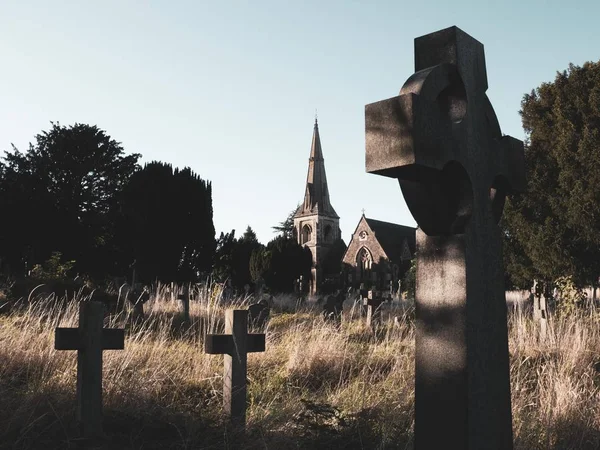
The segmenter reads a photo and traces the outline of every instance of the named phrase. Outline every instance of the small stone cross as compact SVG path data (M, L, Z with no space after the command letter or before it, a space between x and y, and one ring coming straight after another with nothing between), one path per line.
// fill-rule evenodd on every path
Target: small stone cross
M505 295L503 277L501 233L498 226L506 195L526 189L523 145L521 141L502 134L493 108L486 94L488 86L483 44L456 27L451 27L415 39L415 73L406 81L397 97L366 105L366 172L398 179L406 203L419 226L417 233L415 392L415 448L512 449L511 401Z
M363 304L366 308L366 323L367 327L374 327L381 324L381 312L383 300L377 291L369 290L367 298L363 299Z
M532 290L533 302L533 321L539 325L538 341L543 341L546 339L547 331L547 299L549 295L546 283L541 283L536 280L535 279Z
M103 329L104 311L104 305L99 302L90 301L80 303L79 314L79 328L55 328L55 350L77 350L77 417L81 427L83 436L87 438L101 437L103 433L102 428L102 368L103 350L124 350L124 329Z
M246 417L247 365L247 352L265 352L265 334L248 334L248 310L226 310L225 335L213 334L206 335L205 346L205 354L224 354L224 373L223 404L225 413L230 416L232 425L236 428L244 428Z

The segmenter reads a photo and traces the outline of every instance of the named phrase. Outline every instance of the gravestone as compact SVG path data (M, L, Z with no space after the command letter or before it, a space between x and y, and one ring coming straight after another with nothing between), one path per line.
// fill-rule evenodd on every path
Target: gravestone
M253 304L248 307L248 316L249 324L253 327L259 328L263 329L269 319L270 314L270 310L269 303L266 299L262 299L257 303Z
M381 324L381 312L383 300L380 294L376 291L370 290L366 299L363 300L363 304L366 308L366 323L367 327L375 328Z
M340 290L334 295L328 295L325 299L323 306L322 315L325 321L333 323L340 328L343 309L343 303L345 299L344 293Z
M538 327L538 337L540 341L546 340L547 328L547 294L546 283L541 283L536 280L535 279L532 290L533 310L533 318L534 322Z
M415 404L415 448L512 449L512 433L506 305L503 277L501 234L497 224L501 216L506 195L525 189L523 145L521 141L502 134L492 106L485 92L488 86L483 45L455 26L415 39L415 72L402 87L399 96L365 106L367 172L398 179L404 198L419 227L417 231Z
M103 329L104 311L104 305L99 302L81 302L79 310L79 328L55 328L55 350L77 350L77 419L80 424L83 437L88 438L102 437L102 366L103 350L124 350L124 329Z
M265 334L248 334L248 310L226 310L225 335L211 334L206 335L205 346L205 354L224 354L224 376L223 403L225 413L230 416L231 424L236 428L244 428L246 415L247 367L247 352L265 352Z
M184 321L189 322L190 320L190 285L186 283L183 286L180 293L178 295L178 299L182 301Z

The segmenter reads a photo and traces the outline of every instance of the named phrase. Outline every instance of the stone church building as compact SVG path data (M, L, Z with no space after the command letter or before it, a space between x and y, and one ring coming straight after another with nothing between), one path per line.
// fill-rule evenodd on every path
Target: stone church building
M380 286L383 290L392 280L397 288L397 280L401 278L410 265L410 261L415 251L415 228L369 219L363 214L349 244L343 259L342 282L357 287L362 283L368 283L370 287ZM294 227L293 234L299 244L309 248L313 257L309 294L316 294L324 280L323 263L328 252L336 240L342 237L339 225L339 217L331 204L317 119L315 119L304 198L294 215Z
M344 275L348 285L357 288L364 283L365 287L389 291L391 282L394 293L398 286L398 280L401 280L408 269L416 247L416 228L391 223L368 218L363 214L349 243L342 261Z
M294 216L294 234L299 244L308 247L311 251L313 259L309 293L314 295L322 281L322 264L328 251L336 240L341 237L341 231L339 227L339 217L331 204L328 188L317 120L315 119L306 185L303 202L297 210Z

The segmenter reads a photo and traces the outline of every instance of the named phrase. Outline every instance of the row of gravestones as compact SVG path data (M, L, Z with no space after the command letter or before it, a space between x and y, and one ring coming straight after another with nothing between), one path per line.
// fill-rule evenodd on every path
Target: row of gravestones
M523 142L501 133L497 118L486 93L488 85L483 45L455 26L415 39L415 72L401 88L401 95L365 106L367 172L397 179L407 204L419 227L416 234L417 269L416 273L415 420L415 448L512 449L512 428L506 300L503 280L501 235L498 225L507 195L525 189ZM83 325L76 333L57 330L57 340L66 348L78 350L78 391L88 394L80 408L92 427L101 411L101 350L123 346L123 334L102 329L102 311L81 318ZM234 422L244 424L247 352L265 351L265 335L247 334L247 311L227 311L225 335L206 336L207 353L225 355L225 382L224 403Z
M391 300L391 296L388 291L384 292L374 290L360 289L358 299L361 306L361 311L366 317L366 323L367 327L374 329L381 325L381 313L384 303ZM343 308L343 303L346 299L346 295L340 289L336 294L326 296L323 302L322 315L325 321L333 323L339 328L341 325L342 312Z
M55 350L77 350L77 386L76 390L77 418L83 438L92 439L103 436L102 419L102 384L103 350L123 350L125 341L125 329L104 329L105 306L102 302L87 301L80 304L78 328L55 328ZM265 351L265 334L248 334L248 325L255 327L263 327L268 319L270 310L266 301L262 300L258 303L250 306L248 310L227 310L225 320L225 335L206 335L205 344L205 352L209 354L225 354L224 391L224 408L235 426L242 426L245 422L245 414L247 353Z

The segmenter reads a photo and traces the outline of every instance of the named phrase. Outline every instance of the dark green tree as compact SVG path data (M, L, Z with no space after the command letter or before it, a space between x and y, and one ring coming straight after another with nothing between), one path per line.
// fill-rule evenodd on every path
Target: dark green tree
M323 263L323 273L326 277L329 276L336 276L340 274L342 270L342 260L345 254L347 247L345 243L342 238L338 238L332 245L328 251L324 259Z
M570 65L568 70L557 74L553 83L545 83L523 98L520 112L526 134L525 153L527 192L508 199L501 224L504 233L506 266L511 281L516 287L529 287L533 278L554 280L561 276L571 276L579 284L596 284L600 269L600 63L588 62L581 67Z
M296 208L289 213L285 220L279 223L279 225L271 227L273 230L286 238L295 238L294 231L294 217L297 211L301 204L298 204Z
M213 219L211 183L202 179L189 168L173 170L170 164L153 161L132 175L121 196L120 248L124 250L125 255L121 260L128 263L135 259L138 265L137 276L147 283L156 279L164 281L194 281L202 274L209 274L211 270L216 246Z
M237 240L233 250L232 256L233 272L231 277L233 286L241 290L245 284L251 284L253 280L250 269L250 264L251 256L255 250L262 248L262 246L258 241L255 233L249 225L244 234Z
M269 255L268 269L264 276L266 285L272 290L276 292L293 292L294 282L301 274L308 280L312 263L312 257L309 249L303 247L298 244L295 239L280 235L273 239L267 244L266 249Z
M222 282L232 278L234 270L233 255L237 242L235 238L235 230L230 231L232 232L226 233L221 232L219 237L216 242L216 249L213 270L213 276L217 282Z
M77 124L68 127L52 122L52 128L37 135L35 144L31 144L24 154L13 146L12 151L7 151L0 165L0 208L5 219L0 224L0 255L16 273L23 271L26 263L30 268L48 259L54 251L61 252L66 259L76 261L75 269L95 275L105 273L115 255L113 243L115 233L114 224L119 213L118 194L137 168L138 154L125 155L121 145L96 126Z
M270 270L271 254L266 248L262 247L257 248L252 252L249 264L250 268L251 279L253 283L257 283L259 279L264 279L266 275Z

